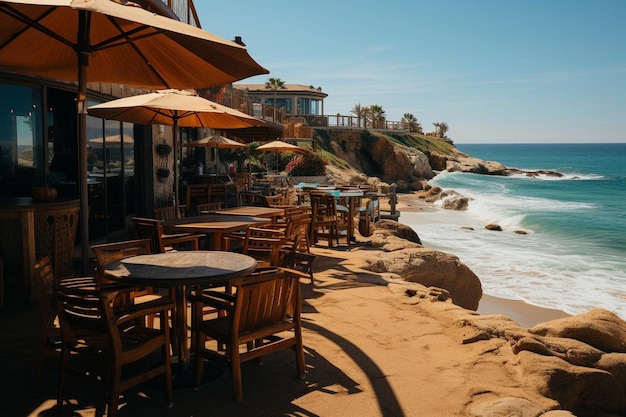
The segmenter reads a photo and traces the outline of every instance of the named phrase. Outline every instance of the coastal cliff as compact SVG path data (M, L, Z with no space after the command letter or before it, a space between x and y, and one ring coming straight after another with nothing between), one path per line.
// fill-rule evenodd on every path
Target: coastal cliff
M399 192L422 191L426 185L426 181L433 178L437 172L442 170L469 172L491 175L506 175L510 172L504 165L498 162L480 160L461 152L448 140L413 133L409 134L386 134L382 132L358 129L346 129L328 130L316 129L314 137L315 146L329 154L330 165L327 171L336 183L353 182L367 182L369 178L375 178L388 184L395 183Z

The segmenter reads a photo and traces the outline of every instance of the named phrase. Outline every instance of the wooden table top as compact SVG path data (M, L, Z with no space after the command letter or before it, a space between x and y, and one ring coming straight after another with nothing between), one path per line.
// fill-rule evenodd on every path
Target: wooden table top
M242 206L236 207L216 210L214 214L235 215L239 215L257 217L275 217L284 215L284 209L280 208L269 207L247 206Z
M210 214L203 215L198 216L186 217L187 218L166 220L162 222L163 229L167 232L175 230L178 231L208 233L216 231L226 232L238 230L245 227L271 223L271 219L258 217L238 215Z
M109 279L130 283L163 287L175 285L188 285L204 283L225 282L231 279L246 275L256 268L257 262L254 258L238 253L219 251L177 251L157 254L135 256L115 261L106 266L103 273Z

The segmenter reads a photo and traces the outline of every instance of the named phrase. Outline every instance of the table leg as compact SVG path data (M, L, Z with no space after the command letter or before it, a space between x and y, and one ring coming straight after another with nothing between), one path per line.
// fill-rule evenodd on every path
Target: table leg
M349 197L348 211L349 211L348 221L347 240L348 245L351 243L354 237L354 213L355 197Z
M189 363L190 355L190 351L187 344L187 301L186 292L187 288L186 285L178 285L175 289L175 306L176 306L173 319L174 320L173 339L173 343L177 350L180 360L180 362L186 365Z

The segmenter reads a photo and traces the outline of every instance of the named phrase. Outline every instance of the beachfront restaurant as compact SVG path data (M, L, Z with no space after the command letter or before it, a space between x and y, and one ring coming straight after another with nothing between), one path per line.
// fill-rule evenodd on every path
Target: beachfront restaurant
M8 302L32 302L32 267L37 259L49 254L53 259L57 275L66 276L74 272L80 240L81 174L79 165L79 122L76 84L13 72L0 72L0 307ZM173 156L163 157L156 150L156 144L173 144L172 126L136 124L102 119L86 115L88 214L88 243L116 240L116 234L122 234L132 225L130 219L134 215L153 214L153 208L173 203L174 176L157 178L157 167L173 172ZM86 107L118 98L142 94L150 91L121 85L88 82ZM155 13L176 19L175 10L184 20L194 19L192 0L171 1L141 1L143 8ZM200 162L208 163L214 155L210 150L195 149L183 156L181 174L193 172ZM217 133L213 130L179 127L180 142L198 139ZM276 124L269 131L279 135L281 126ZM206 89L205 95L211 95L211 89ZM198 27L200 22L187 22Z

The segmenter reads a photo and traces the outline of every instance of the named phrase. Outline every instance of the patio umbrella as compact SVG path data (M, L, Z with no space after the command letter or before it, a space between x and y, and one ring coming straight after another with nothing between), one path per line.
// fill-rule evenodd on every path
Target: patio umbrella
M207 137L194 141L188 142L182 146L191 147L202 147L218 149L235 149L248 148L248 145L233 140L219 135L215 135L213 136ZM216 172L219 161L218 155L216 150L216 158L215 162Z
M134 138L127 134L123 134L123 136L119 135L110 135L103 138L102 137L89 139L88 144L90 146L98 147L102 147L103 142L105 146L119 146L121 141L123 140L123 144L126 148L126 146L132 146L134 143Z
M257 147L256 150L261 151L271 152L275 152L276 156L276 160L278 161L278 153L284 152L289 153L305 153L310 152L306 149L283 141L276 140ZM277 167L277 174L278 172L278 165Z
M181 90L169 89L146 94L119 99L92 106L88 110L90 115L111 120L116 120L130 122L138 124L159 124L172 125L174 130L174 193L178 199L178 133L177 127L198 127L218 129L223 128L237 128L263 125L263 121L234 109L218 104L187 91Z
M266 69L257 64L242 46L176 20L153 14L131 3L124 5L108 0L0 0L0 71L34 75L64 81L78 82L77 95L79 149L82 257L84 274L88 272L88 217L86 118L86 93L88 81L128 85L141 88L201 88L225 84L255 75L269 73Z
M201 147L218 148L222 149L227 148L247 148L249 145L218 135L207 137L194 141L188 142L182 146L193 147Z

